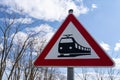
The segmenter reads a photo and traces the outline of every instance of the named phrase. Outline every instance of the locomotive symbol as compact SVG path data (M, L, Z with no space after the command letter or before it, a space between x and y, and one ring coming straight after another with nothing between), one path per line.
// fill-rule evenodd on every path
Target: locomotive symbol
M63 36L60 40L58 46L58 52L61 54L57 56L60 57L74 57L82 55L90 55L91 53L91 48L85 47L76 42L77 41L73 38L75 37L70 37L73 35L71 34L65 34L67 35L63 35Z

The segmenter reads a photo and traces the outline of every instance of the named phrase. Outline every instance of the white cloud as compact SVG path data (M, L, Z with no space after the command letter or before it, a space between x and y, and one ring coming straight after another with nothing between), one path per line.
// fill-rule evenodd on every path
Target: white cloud
M120 49L120 41L116 43L115 46L114 51L119 51Z
M115 63L115 67L113 68L117 69L120 69L120 58L113 58L113 59Z
M3 49L3 46L4 45L0 44L0 53Z
M33 0L35 1L29 0L2 0L0 3L1 4L2 4L6 5L10 7L9 9L15 11L19 12L16 9L16 7L21 10L26 14L27 14L32 17L39 19L48 20L52 21L56 20L58 21L64 19L68 13L68 10L72 8L73 10L74 8L74 14L77 16L81 14L83 14L87 13L89 9L83 5L83 1L81 0L74 0L76 1L70 0Z
M26 43L27 44L27 42L31 41L33 42L33 47L35 51L39 51L42 45L42 49L43 48L45 44L46 46L46 44L51 38L56 30L52 27L46 24L42 24L42 25L30 28L26 28L25 31L26 32L18 32L15 36L13 40L14 44L16 44L22 46L28 37L29 36L30 36L29 39ZM14 35L13 33L11 36L11 39ZM45 42L44 45L41 43ZM37 52L33 53L33 54L37 54L35 53ZM1 48L1 44L0 46ZM32 36L33 35L35 36Z
M44 46L45 44L46 46L46 44L51 38L55 32L56 30L52 27L47 24L42 24L42 25L30 28L27 28L25 29L28 34L36 34L33 39L35 40L33 40L34 46L33 48L37 51L39 51L41 47L43 48L44 47L42 43L45 42Z
M26 28L26 31L32 31L37 32L42 31L49 32L53 31L53 27L52 27L47 24L42 24L39 26L37 26L33 28L34 27L30 28Z
M39 35L39 37L41 36L42 38L43 36L47 38L48 41L54 33L55 32L55 29L47 24L41 24L40 26L32 27L32 28L27 28L25 29L28 34L38 34ZM40 34L40 35L39 34Z
M26 18L28 17L24 18L17 18L15 19L3 18L0 19L1 21L5 21L5 20L10 23L13 22L14 22L14 24L18 23L25 24L29 24L33 22L34 21L30 18Z
M110 49L110 45L104 42L101 42L100 45L104 50L109 51Z
M14 40L14 43L19 45L22 46L27 38L28 38L28 35L26 33L22 32L18 32L15 36L13 42ZM14 34L12 34L11 36L12 38Z
M17 18L19 19L15 19L16 23L19 22L20 24L20 22L24 24L29 24L33 22L34 21L30 18Z
M96 4L92 4L91 6L93 9L97 8L97 5Z
M91 11L92 11L97 8L98 8L96 4L92 4L91 7Z

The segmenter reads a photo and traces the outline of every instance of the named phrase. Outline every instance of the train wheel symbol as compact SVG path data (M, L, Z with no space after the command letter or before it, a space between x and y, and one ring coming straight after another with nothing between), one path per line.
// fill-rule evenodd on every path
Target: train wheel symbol
M57 56L60 57L74 57L84 55L91 55L91 48L85 47L79 44L74 38L75 37L70 37L73 35L71 34L65 34L67 35L63 35L63 36L60 40L58 46L58 52L61 54Z

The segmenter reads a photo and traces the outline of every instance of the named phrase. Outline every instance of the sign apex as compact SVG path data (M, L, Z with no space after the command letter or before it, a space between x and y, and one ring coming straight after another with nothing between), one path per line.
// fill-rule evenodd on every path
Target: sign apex
M71 14L73 14L73 9L69 9L68 13Z

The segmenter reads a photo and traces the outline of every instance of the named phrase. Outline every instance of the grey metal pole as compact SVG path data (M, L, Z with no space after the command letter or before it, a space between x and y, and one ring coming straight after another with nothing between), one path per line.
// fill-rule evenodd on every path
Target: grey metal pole
M72 67L68 67L67 70L67 80L74 80L74 68Z
M68 67L67 70L67 80L74 80L74 68L72 67ZM70 14L74 13L73 12L73 9L71 9L67 12Z

